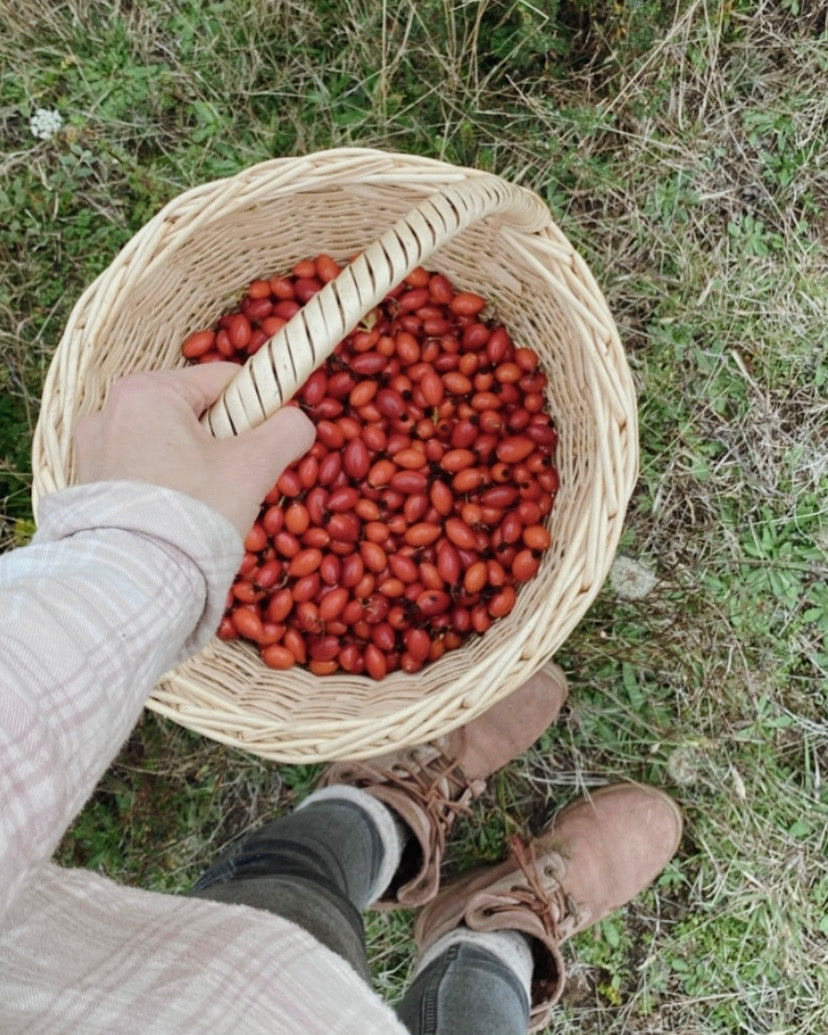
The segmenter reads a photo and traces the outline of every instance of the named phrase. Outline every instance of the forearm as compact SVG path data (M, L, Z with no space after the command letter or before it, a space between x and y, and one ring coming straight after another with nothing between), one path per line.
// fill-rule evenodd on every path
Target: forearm
M40 529L31 546L3 557L0 569L0 772L3 806L0 815L0 916L32 868L50 856L63 833L135 723L148 694L158 677L209 639L220 619L225 594L243 552L239 536L219 514L187 496L139 483L108 482L67 490L44 501L40 516Z

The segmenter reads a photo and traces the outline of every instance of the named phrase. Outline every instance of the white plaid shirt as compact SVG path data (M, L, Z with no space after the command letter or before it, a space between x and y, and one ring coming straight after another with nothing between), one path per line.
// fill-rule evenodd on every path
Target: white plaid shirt
M148 692L161 674L202 647L216 628L243 549L238 535L220 514L185 495L136 482L110 482L65 489L42 501L39 530L31 545L0 557L0 1031L4 1033L159 1033L289 1033L293 1035L404 1033L402 1025L347 964L294 924L263 911L121 887L89 871L61 869L48 862L61 836L136 723Z

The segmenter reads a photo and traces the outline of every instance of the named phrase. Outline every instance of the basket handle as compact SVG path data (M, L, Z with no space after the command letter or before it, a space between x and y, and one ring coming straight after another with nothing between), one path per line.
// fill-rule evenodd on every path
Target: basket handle
M228 438L258 425L289 400L313 372L374 307L422 261L470 224L498 212L508 215L515 228L533 233L549 223L549 212L537 194L489 174L480 174L429 195L389 228L337 276L314 295L292 319L251 356L221 396L200 419L216 438Z

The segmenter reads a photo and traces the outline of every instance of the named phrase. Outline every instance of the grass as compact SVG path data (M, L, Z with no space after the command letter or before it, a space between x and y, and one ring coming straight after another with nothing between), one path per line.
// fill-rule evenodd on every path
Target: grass
M827 354L828 100L824 90L828 21L818 0L659 0L459 3L451 0L365 0L81 3L9 0L0 13L0 117L5 145L0 161L0 258L0 493L5 547L31 534L29 442L48 359L77 295L153 212L182 189L266 158L353 143L416 152L496 171L541 193L606 290L639 388L642 465L620 552L651 567L657 581L645 600L624 600L610 584L558 656L573 684L567 713L532 752L500 775L453 839L450 872L500 855L509 832L539 827L551 810L585 788L623 777L655 782L680 800L688 825L678 858L642 898L566 948L571 980L552 1032L817 1034L828 1029L828 787L828 691ZM301 797L313 783L315 768L270 766L146 715L66 837L59 858L145 887L184 890L230 838ZM410 915L369 919L377 986L398 997L410 967ZM33 138L28 121L37 107L58 110L64 127L48 141Z

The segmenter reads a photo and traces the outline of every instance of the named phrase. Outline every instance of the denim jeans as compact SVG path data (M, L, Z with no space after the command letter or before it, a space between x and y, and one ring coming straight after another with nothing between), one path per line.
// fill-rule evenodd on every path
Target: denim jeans
M353 802L328 798L267 824L241 840L210 868L193 888L192 895L232 904L242 904L266 910L291 920L350 963L366 982L370 982L361 911L368 903L382 862L382 844L371 817ZM454 943L419 973L397 1007L398 1017L413 1035L526 1035L530 1005L517 976L496 956L470 943Z

